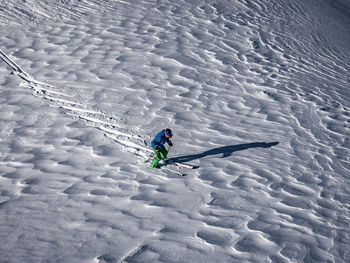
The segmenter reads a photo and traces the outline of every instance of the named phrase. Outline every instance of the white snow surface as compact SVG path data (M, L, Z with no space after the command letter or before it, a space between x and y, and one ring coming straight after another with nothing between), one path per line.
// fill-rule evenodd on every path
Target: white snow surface
M289 262L350 262L350 26L350 3L344 0L206 0L83 0L79 1L63 0L1 0L0 8L0 262ZM169 155L179 162L190 163L197 166L183 177L165 170L153 170L144 162L151 153L150 141L156 133L168 126L175 134Z

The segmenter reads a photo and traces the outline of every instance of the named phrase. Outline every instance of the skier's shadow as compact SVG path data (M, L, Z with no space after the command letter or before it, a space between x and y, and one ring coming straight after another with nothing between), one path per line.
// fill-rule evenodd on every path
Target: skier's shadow
M269 148L278 144L280 142L273 142L269 143L263 142L253 142L255 143L251 143L235 145L220 147L209 150L199 154L180 156L171 158L173 161L181 163L188 162L198 159L213 155L221 154L223 155L219 158L224 158L230 156L235 152L245 150L251 148ZM194 167L197 168L199 167Z

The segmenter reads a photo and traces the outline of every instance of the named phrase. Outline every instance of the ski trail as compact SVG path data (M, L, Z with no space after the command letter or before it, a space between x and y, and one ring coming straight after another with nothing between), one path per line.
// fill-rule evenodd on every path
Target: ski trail
M16 74L21 78L27 82L31 85L38 85L45 86L49 88L53 88L53 86L46 83L41 82L36 80L31 76L24 71L23 70L22 68L6 55L7 54L0 49L0 56L2 60L6 63L13 69L15 74Z
M107 116L107 114L103 112L89 109L87 105L78 101L72 100L72 96L59 91L55 86L39 81L27 73L4 52L0 48L0 58L12 69L14 74L17 74L20 78L26 82L28 87L34 91L33 95L49 101L48 105L54 107L61 109L66 114L81 121L86 125L103 131L106 137L110 138L120 145L120 149L143 157L147 159L152 152L148 145L147 141L140 135L136 132L128 129L118 122L116 118Z

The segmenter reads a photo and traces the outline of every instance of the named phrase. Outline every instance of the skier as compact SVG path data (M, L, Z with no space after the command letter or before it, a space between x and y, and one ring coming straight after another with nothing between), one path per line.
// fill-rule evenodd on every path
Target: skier
M165 159L167 156L168 152L164 145L166 142L170 147L173 146L173 145L170 139L173 135L171 129L167 128L163 130L156 134L155 138L152 140L151 145L153 150L155 154L155 157L152 163L152 168L160 168L159 164L160 160Z

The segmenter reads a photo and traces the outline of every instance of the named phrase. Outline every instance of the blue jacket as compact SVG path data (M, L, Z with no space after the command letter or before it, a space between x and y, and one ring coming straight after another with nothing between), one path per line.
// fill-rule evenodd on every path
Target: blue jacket
M161 149L167 141L168 144L170 141L165 135L164 130L160 131L162 132L157 133L154 139L152 140L151 145L154 150L155 148L155 146L157 146Z

